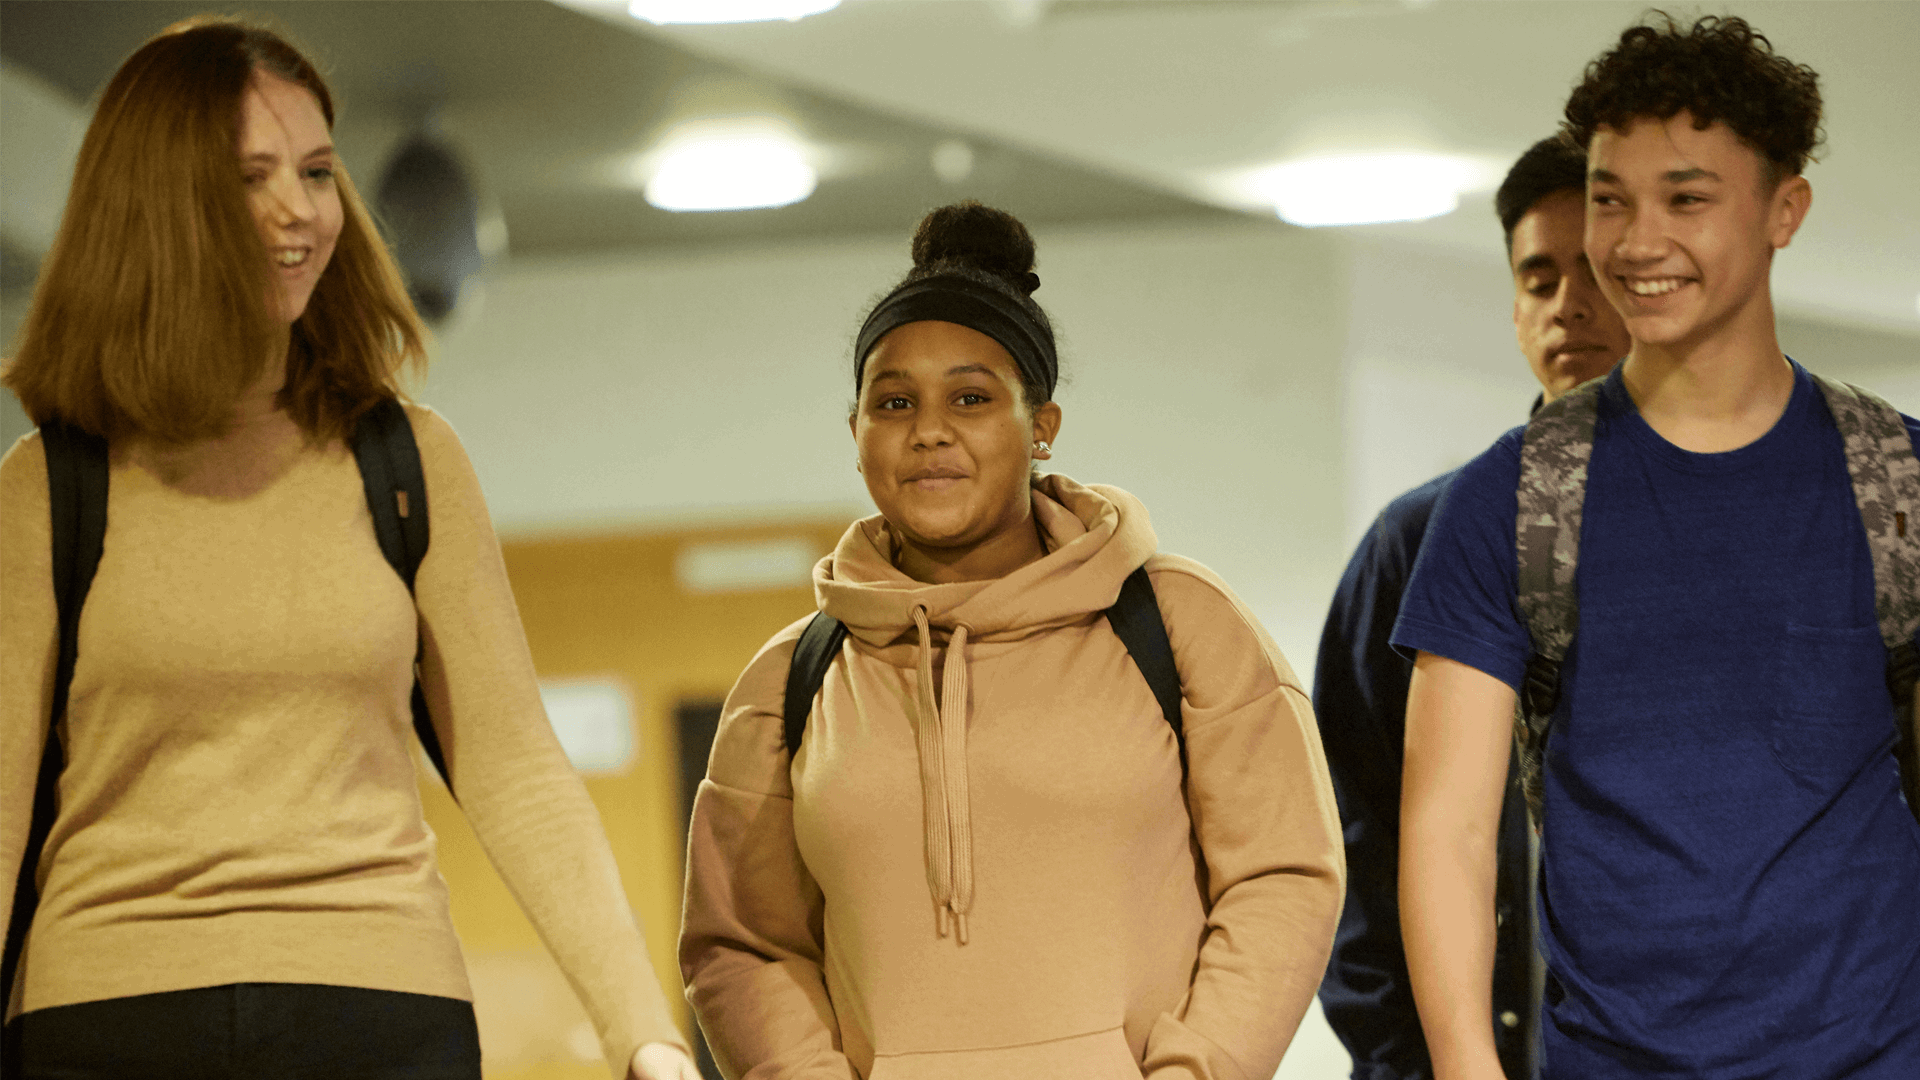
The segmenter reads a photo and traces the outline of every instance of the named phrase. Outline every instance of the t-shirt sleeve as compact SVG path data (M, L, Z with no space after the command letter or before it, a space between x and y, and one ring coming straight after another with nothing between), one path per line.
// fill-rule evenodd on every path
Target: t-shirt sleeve
M1392 646L1410 658L1422 650L1471 666L1520 689L1532 644L1517 606L1515 529L1522 429L1516 428L1463 468L1438 505L1414 567L1392 636Z

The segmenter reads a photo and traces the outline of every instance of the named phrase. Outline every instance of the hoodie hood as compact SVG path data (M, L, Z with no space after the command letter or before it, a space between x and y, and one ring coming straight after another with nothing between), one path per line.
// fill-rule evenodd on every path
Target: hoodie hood
M970 644L1016 642L1054 628L1079 623L1113 605L1127 576L1146 562L1157 546L1145 509L1136 499L1114 487L1080 485L1057 474L1037 478L1032 489L1032 509L1049 553L1004 577L987 581L929 584L910 579L893 565L897 539L879 514L852 525L833 554L819 562L814 577L818 609L844 623L851 635L886 661L917 668L912 715L923 800L927 878L936 911L935 933L966 945L973 894L973 862L967 746L970 707ZM941 681L935 682L936 640L945 644Z
M940 584L916 582L893 566L897 540L883 517L877 514L853 523L836 548L814 568L816 607L846 625L852 635L876 649L899 641L915 630L915 608L922 610L931 626L944 632L964 624L973 641L1013 641L1059 626L1072 624L1114 605L1124 579L1156 552L1157 544L1145 507L1131 495L1112 486L1080 484L1059 474L1041 475L1032 488L1033 508L1048 554L1000 579Z

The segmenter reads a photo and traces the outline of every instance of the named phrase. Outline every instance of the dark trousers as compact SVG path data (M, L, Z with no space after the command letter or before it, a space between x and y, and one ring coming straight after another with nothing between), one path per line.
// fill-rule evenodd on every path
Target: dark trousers
M480 1080L479 1037L470 1003L457 999L363 988L291 983L244 983L127 997L34 1010L9 1023L8 1040L19 1055L21 1080L380 1080Z

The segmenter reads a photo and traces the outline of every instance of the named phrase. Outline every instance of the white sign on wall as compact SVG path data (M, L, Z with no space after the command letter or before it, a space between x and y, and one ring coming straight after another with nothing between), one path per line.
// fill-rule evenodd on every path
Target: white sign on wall
M624 682L612 676L542 680L539 691L549 720L572 765L583 774L614 775L626 772L638 757L638 742L633 695Z
M712 542L688 544L678 551L675 565L676 581L687 592L704 594L807 586L821 553L813 542L803 537L777 537L769 539L738 542Z

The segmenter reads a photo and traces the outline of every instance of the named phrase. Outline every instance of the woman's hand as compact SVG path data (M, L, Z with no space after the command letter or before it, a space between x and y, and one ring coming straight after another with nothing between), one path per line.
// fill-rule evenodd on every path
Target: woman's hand
M647 1043L636 1050L629 1069L629 1080L701 1080L700 1074L694 1062L685 1052L670 1044L660 1043Z

